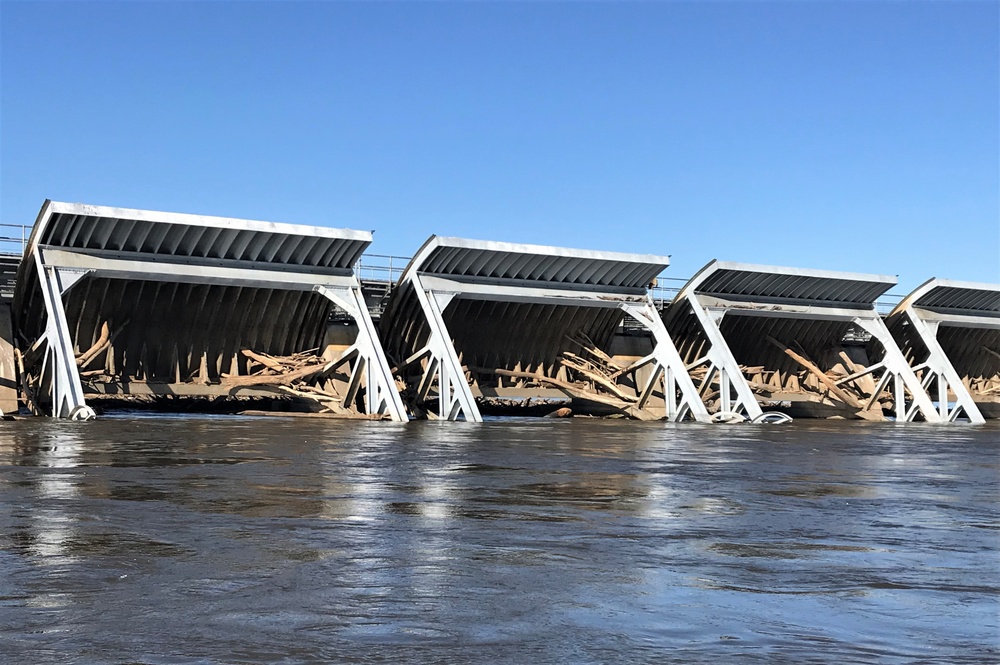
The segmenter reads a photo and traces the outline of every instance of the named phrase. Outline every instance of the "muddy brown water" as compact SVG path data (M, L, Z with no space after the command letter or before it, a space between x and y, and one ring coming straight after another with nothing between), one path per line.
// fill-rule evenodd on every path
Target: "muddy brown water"
M37 419L0 423L0 662L5 663L630 663L979 663L1000 661L1000 428L823 422L773 426L699 426L572 419L397 424L257 418L123 414L87 424Z

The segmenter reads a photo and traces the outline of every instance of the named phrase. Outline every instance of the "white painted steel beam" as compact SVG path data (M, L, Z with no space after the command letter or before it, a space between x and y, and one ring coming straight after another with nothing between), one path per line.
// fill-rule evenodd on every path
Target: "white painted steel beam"
M619 307L620 303L627 300L628 296L615 295L613 298L607 291L589 292L585 290L574 290L558 287L507 285L500 283L488 284L477 281L469 282L429 275L421 275L420 280L426 290L442 294L451 294L464 299L504 302L521 302L543 304L555 304L569 306L600 307L615 309ZM631 298L637 303L643 303L646 298L644 289Z
M461 418L470 422L482 422L482 418L447 328L442 313L456 292L437 293L424 285L420 275L415 272L406 277L419 302L430 329L430 335L426 347L429 355L427 365L420 383L419 393L425 398L436 378L438 388L439 418L446 420L457 420Z
M754 420L762 417L761 409L720 327L725 316L778 318L851 323L866 331L883 346L884 360L875 367L865 373L883 372L879 388L872 397L872 403L887 384L893 393L897 422L912 421L919 415L929 422L939 422L944 419L933 403L925 388L905 359L875 308L874 300L896 282L888 276L806 270L712 261L700 271L679 293L671 309L690 307L710 348L691 367L705 364L708 370L701 387L704 392L717 376L720 386L720 412L728 412Z
M83 250L70 250L41 246L36 251L44 265L66 271L75 271L81 274L92 273L115 279L130 279L270 288L289 290L312 290L316 287L349 287L357 281L352 274L316 274L269 269L220 265L208 258L197 263L156 260L146 260L141 253L119 253L115 256L104 256Z
M45 305L48 314L45 333L47 343L41 375L48 375L51 394L52 416L77 420L89 420L97 416L92 408L86 404L61 295L70 286L62 284L64 276L67 282L75 281L78 275L61 275L59 269L45 265L36 252L34 259Z
M710 422L710 416L652 301L651 297L647 296L646 302L641 304L624 302L620 305L625 313L639 323L653 335L654 351L648 356L655 364L652 372L645 385L639 389L640 397L637 407L642 409L653 392L657 387L661 388L666 402L667 420L674 422L679 422L689 415L699 422Z
M707 365L707 370L701 390L702 395L717 374L720 386L720 414L736 414L752 421L762 417L763 412L754 394L744 378L739 365L726 342L719 325L727 312L723 307L710 308L702 305L695 293L690 293L685 297L711 346L703 358Z
M408 420L405 409L380 344L359 284L356 283L348 287L332 287L316 285L315 289L347 312L355 321L358 327L358 335L354 344L344 355L353 353L356 357L351 384L355 382L354 377L363 375L365 388L366 410L367 414L387 414L395 421L404 422ZM351 390L345 397L342 408L349 409L357 391Z
M973 424L983 424L985 418L972 393L939 341L939 334L942 328L962 328L970 330L1000 330L1000 285L937 279L930 279L903 299L888 317L889 325L905 345L907 336L915 335L926 352L924 359L911 358L914 371L922 374L923 384L936 399L941 420L955 421L964 416ZM949 398L954 395L954 404ZM986 355L988 351L979 352Z
M855 317L851 321L876 338L883 348L884 356L882 362L885 368L885 376L893 377L893 386L892 390L897 422L912 422L918 413L928 422L940 422L944 420L934 406L924 386L913 371L895 342L880 315L874 309L868 317ZM910 392L910 403L906 401L906 391Z

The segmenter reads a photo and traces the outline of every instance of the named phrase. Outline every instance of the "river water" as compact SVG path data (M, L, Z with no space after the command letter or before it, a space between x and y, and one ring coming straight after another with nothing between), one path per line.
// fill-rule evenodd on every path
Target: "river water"
M0 423L0 663L316 663L321 662L566 663L969 663L1000 662L1000 428L820 422L775 426L700 426L574 419L409 424L230 417L168 417L130 414L82 424L33 419Z

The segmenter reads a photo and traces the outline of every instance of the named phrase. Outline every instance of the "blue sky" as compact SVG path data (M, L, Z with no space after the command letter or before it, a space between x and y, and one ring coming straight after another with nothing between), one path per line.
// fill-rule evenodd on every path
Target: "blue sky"
M672 255L671 277L687 277L711 259L900 275L902 293L931 276L1000 282L1000 2L289 3L153 2L113 3L2 2L0 10L0 221L31 224L44 198L101 204L376 230L372 252L409 255L431 234Z

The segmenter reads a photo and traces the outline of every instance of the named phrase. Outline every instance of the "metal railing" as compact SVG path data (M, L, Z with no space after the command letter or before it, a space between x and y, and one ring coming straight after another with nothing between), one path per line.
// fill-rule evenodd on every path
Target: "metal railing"
M354 271L359 280L384 281L390 283L394 283L399 279L409 262L411 257L375 254L364 254L354 266Z
M31 232L32 227L23 225L13 224L0 224L0 255L9 256L23 256L24 250Z
M890 313L906 295L887 293L876 301L876 308L879 314L884 316Z

